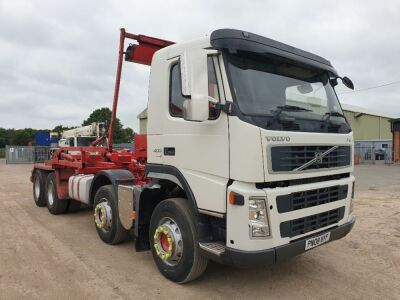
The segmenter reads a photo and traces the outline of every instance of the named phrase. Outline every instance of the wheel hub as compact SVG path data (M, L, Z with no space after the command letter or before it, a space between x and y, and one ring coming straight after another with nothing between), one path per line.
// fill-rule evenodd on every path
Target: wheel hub
M169 218L165 218L160 221L159 225L155 231L154 238L154 248L158 257L162 259L166 264L172 266L178 264L182 256L183 250L183 242L181 233L179 228L173 220Z
M47 196L49 205L52 206L54 202L53 191L53 183L50 181L49 185L48 183L47 194L48 194Z
M36 177L34 182L34 186L35 194L36 198L38 199L40 195L40 181L39 177Z
M96 205L95 209L94 210L94 220L97 228L101 229L105 231L109 231L111 229L112 223L112 211L111 207L107 201L105 201Z

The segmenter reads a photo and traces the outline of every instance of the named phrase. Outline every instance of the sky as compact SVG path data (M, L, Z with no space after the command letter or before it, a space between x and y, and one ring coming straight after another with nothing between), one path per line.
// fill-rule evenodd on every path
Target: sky
M275 1L264 0L242 1L231 0L205 1L155 1L67 0L0 0L0 127L11 128L52 128L59 124L70 126L79 126L93 110L102 107L111 107L112 102L118 52L119 28L124 27L129 32L157 37L178 42L203 37L220 28L231 28L244 30L271 38L319 55L331 61L340 75L351 77L357 91L351 92L343 86L337 86L340 102L359 106L395 117L400 117L400 83L374 89L368 88L393 82L400 82L400 2L395 0L361 1ZM148 83L150 71L149 66L127 63L123 67L120 100L117 115L124 125L138 130L137 115L147 106Z

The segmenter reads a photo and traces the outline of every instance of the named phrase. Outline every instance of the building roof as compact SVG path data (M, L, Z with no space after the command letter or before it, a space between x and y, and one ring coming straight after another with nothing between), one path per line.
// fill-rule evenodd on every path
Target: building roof
M396 116L373 111L369 109L357 106L341 103L342 108L344 111L348 111L353 112L366 114L376 116L392 119L392 118L396 118Z
M137 118L140 119L147 119L147 106L142 112L137 115Z

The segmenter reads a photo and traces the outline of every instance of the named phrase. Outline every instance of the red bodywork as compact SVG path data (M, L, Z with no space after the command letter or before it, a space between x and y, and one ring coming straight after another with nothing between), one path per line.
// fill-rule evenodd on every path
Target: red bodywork
M94 141L90 147L66 147L56 150L51 159L43 163L36 163L33 170L38 169L49 171L55 171L57 183L57 192L60 199L68 198L68 181L69 177L75 174L95 174L100 171L114 169L125 169L130 171L134 178L134 184L142 185L148 182L144 172L144 167L147 161L147 136L137 134L134 138L134 152L127 150L113 150L113 129L115 124L119 92L122 69L123 55L125 54L125 60L136 63L151 65L152 58L155 52L160 49L173 44L172 42L142 35L137 35L125 32L125 29L121 29L118 62L111 119L109 128L107 134ZM125 39L131 39L137 41L137 44L129 45L125 53L123 50ZM96 146L107 139L107 146Z

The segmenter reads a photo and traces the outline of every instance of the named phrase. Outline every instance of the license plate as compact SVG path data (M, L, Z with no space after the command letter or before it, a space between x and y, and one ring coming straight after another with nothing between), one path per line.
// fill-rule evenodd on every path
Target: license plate
M325 243L329 241L330 237L330 231L319 236L306 240L305 249L306 250L312 249L313 248Z

